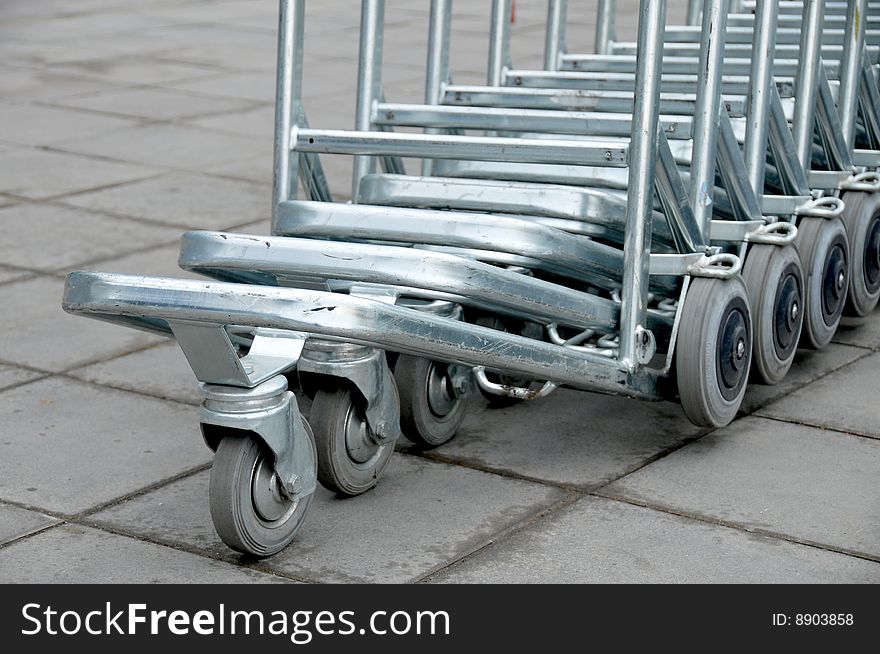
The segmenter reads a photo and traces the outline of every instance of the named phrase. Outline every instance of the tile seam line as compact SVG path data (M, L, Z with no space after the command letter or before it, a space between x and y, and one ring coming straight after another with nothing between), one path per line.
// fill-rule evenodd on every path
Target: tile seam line
M725 520L695 512L687 511L641 499L619 494L597 490L586 494L591 497L597 497L651 510L660 513L700 523L728 528L746 534L756 534L768 538L782 541L880 564L880 556L854 549L836 546L832 544L799 537L768 529L757 527L751 527L746 523Z
M788 424L807 427L821 431L848 436L864 440L880 441L880 435L857 431L848 431L844 429L821 425L815 423L801 422L796 420L761 414L753 414L752 417L784 424Z
M544 519L554 515L577 502L582 497L578 494L569 491L567 495L544 507L533 512L519 521L503 529L493 536L488 538L473 548L451 561L433 567L426 572L412 579L410 584L430 584L434 578L443 572L458 565L495 545L506 541Z

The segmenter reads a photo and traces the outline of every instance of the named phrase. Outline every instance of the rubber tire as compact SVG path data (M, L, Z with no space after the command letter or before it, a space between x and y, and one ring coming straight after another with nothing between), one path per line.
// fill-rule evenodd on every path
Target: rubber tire
M346 422L351 411L356 411L361 420L364 420L361 402L356 402L351 389L344 387L332 390L318 390L313 400L310 415L310 421L314 433L317 452L317 471L318 481L327 489L338 494L351 497L359 495L373 488L387 465L394 450L394 442L386 443L378 447L376 453L364 464L351 460L346 445Z
M750 246L743 272L743 280L748 291L754 332L752 362L752 376L768 384L776 384L785 377L795 358L803 322L803 304L804 280L799 256L793 247L758 244ZM777 309L777 295L786 270L795 277L798 285L798 312L795 322L790 350L780 355L775 336Z
M226 436L220 442L216 451L210 477L209 496L210 511L215 529L223 542L233 550L259 557L267 557L280 551L292 541L301 527L313 495L300 499L295 509L281 524L271 527L255 512L252 496L252 476L261 458L271 456L266 446L255 436ZM314 455L314 440L312 450Z
M426 358L400 355L394 369L394 375L400 400L401 413L400 420L402 433L413 443L428 448L437 447L451 440L456 434L466 415L467 400L464 396L456 399L450 412L443 416L438 416L430 406L428 395L428 382L434 366L446 366Z
M746 390L751 354L752 331L747 290L741 277L737 276L729 279L694 278L690 285L682 312L676 350L676 371L679 395L683 410L692 423L701 427L716 428L729 424L736 416ZM744 306L748 339L746 367L736 388L736 395L729 400L722 395L717 367L718 336L722 318L728 314L729 307L734 303Z
M804 304L804 316L800 346L819 350L829 344L838 327L845 303L845 301L839 301L839 309L826 319L823 312L823 276L827 256L831 247L836 243L846 249L846 276L850 276L850 266L851 258L845 229L841 219L805 218L800 221L795 242L801 259L805 285Z
M851 265L848 293L844 314L851 317L864 317L873 311L880 299L880 283L875 279L870 282L865 271L869 256L877 257L878 235L880 228L880 193L848 192L843 195L845 209L841 217L846 230L851 256ZM869 235L874 237L869 241ZM873 265L878 266L876 260Z

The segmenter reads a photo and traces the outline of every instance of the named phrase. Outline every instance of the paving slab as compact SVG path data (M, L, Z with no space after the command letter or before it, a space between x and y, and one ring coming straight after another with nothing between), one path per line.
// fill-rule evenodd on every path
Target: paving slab
M876 483L880 470L880 441L754 417L735 422L611 485L604 492L676 511L725 521L847 551L859 552L866 556L880 558L880 488Z
M82 269L138 275L167 276L194 279L205 279L201 276L181 269L178 264L179 248L179 241L169 245L151 249L136 253L83 266Z
M868 348L876 350L880 348L880 306L870 315L861 319L845 319L842 323L834 337L835 342Z
M198 390L198 382L178 345L173 341L83 368L70 373L75 377L95 383L152 395L160 398L197 405L201 403L202 397Z
M56 518L8 504L0 503L0 546L45 528L58 522ZM10 580L3 579L4 583ZM0 554L0 560L4 556Z
M26 540L10 544L0 552L0 577L7 583L31 584L36 583L129 583L142 584L165 583L281 583L286 581L273 575L235 566L171 548L89 528L68 524L51 529Z
M179 474L210 461L210 452L200 438L197 411L187 406L59 378L50 378L0 393L0 416L5 428L0 440L0 498L55 512L76 514Z
M109 83L101 80L66 73L42 69L20 68L0 68L0 77L4 81L0 88L0 98L11 100L23 101L48 100L98 91L112 87Z
M160 337L140 331L68 314L61 309L64 281L57 278L39 277L0 286L0 304L4 309L4 328L0 333L0 360L52 371L59 371L124 354L160 341Z
M183 89L208 95L230 98L237 98L256 101L274 105L276 86L276 80L275 71L265 71L242 73L229 73L215 74L207 78L174 81L161 84L166 88L172 88Z
M14 366L4 364L0 364L0 390L23 384L43 376L41 373Z
M215 163L206 164L203 169L204 172L221 177L254 182L266 185L271 185L273 180L273 163L271 158L267 158L265 154L261 153ZM322 157L322 162L326 166Z
M66 198L63 203L88 209L100 210L153 222L175 226L178 232L188 229L222 229L247 223L271 212L271 190L266 186L242 181L226 180L204 175L188 173L170 173L158 177Z
M0 259L13 265L24 266L46 272L70 269L88 261L117 256L152 245L174 241L177 237L179 230L168 227L144 224L133 220L120 219L86 210L43 204L25 203L0 209L0 220L6 237L0 243Z
M339 499L320 487L299 536L287 549L268 560L266 565L297 577L320 582L410 582L439 566L463 556L508 527L528 517L564 496L554 489L396 454L375 489L357 498ZM184 479L94 515L97 521L165 542L178 542L226 557L235 556L218 539L211 524L208 506L208 472Z
M829 375L762 409L758 414L806 424L880 438L880 410L878 406L878 389L880 385L880 354L873 354L857 361Z
M273 137L274 123L274 105L266 104L242 111L195 118L187 122L202 128L271 141Z
M880 583L880 564L828 551L693 520L607 499L589 497L545 517L507 539L497 542L432 578L431 582L448 583L839 583Z
M109 186L120 183L149 177L159 173L157 169L127 163L110 161L64 152L30 149L16 149L0 153L0 167L3 171L0 181L0 191L32 199L40 199Z
M29 103L19 103L1 102L0 107L0 139L24 145L37 146L50 145L69 138L72 133L80 137L85 137L132 125L131 119L98 115L93 113Z
M69 72L90 80L102 80L108 83L131 85L138 84L156 84L198 79L215 76L217 72L213 67L156 60L145 57L127 57L78 62L57 66L53 70Z
M216 97L174 90L150 87L131 88L110 90L55 102L57 106L74 108L129 117L156 120L173 120L242 110L253 105L253 102L237 99Z
M790 371L782 381L774 385L768 385L760 383L750 383L741 407L740 414L751 413L772 402L789 394L805 385L830 373L866 355L865 349L835 344L831 344L821 350L798 350Z
M669 403L650 403L562 389L541 400L501 409L489 409L479 396L471 402L469 414L457 436L447 444L432 451L446 460L571 486L590 487L605 484L645 463L669 448L677 446L701 432L688 422L677 405Z
M210 164L233 161L253 152L251 139L184 126L164 123L152 123L103 133L93 138L76 137L58 144L59 148L69 152L106 157L117 160L178 169L200 170Z
M0 265L0 284L4 284L9 282L28 277L33 276L31 272L26 270Z

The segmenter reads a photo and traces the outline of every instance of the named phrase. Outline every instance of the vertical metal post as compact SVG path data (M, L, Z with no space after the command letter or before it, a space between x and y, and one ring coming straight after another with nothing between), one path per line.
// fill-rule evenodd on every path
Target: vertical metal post
M436 105L441 103L443 88L449 81L450 75L450 67L449 60L452 10L452 0L431 0L429 27L426 78L425 103L429 105ZM426 158L421 163L423 176L428 176L432 175L433 161ZM428 129L425 133L432 133L436 130Z
M637 91L635 95L628 178L628 198L625 217L624 268L622 295L619 355L621 366L633 371L638 365L636 340L646 324L649 264L654 192L654 182L658 137L660 82L665 24L666 0L640 0L637 59L635 85Z
M510 28L512 17L512 0L493 0L492 5L490 43L488 63L488 74L487 85L492 86L499 86L503 85L504 69L511 66L510 51Z
M700 15L702 8L702 4L701 0L688 0L686 19L686 24L694 26L700 23Z
M616 0L598 0L596 33L595 37L594 52L599 55L610 54L611 44L616 38L615 22Z
M865 34L866 0L848 0L847 4L844 34L845 38L840 73L840 83L837 106L842 125L844 138L852 150L854 144L855 123L858 107L858 86L861 69L861 59Z
M770 86L773 82L773 60L775 52L775 41L778 5L776 0L757 0L755 11L755 22L746 115L747 119L744 148L744 157L749 177L749 181L755 193L760 206L764 190L767 144L767 129L769 118L769 98Z
M430 105L439 104L441 100L443 85L449 81L449 41L451 32L452 0L431 0L426 75L425 103Z
M278 212L279 203L295 198L298 172L298 156L291 153L292 141L292 131L298 123L301 111L305 0L280 0L279 39L277 58L275 126L274 132L273 199L272 213L273 225Z
M817 101L818 69L821 63L821 46L824 17L824 0L805 0L803 7L798 65L795 80L795 109L792 124L792 134L798 159L805 171L809 172L811 168L813 139L815 124L815 113Z
M379 100L381 93L381 76L384 16L384 0L362 0L359 53L359 69L355 129L359 131L370 131L376 104ZM360 155L354 158L353 172L352 199L357 202L358 187L361 178L373 172L375 167L374 157Z
M546 36L545 40L544 69L548 71L559 71L562 56L566 50L566 42L567 0L549 0Z
M716 166L716 149L720 127L721 87L728 7L728 0L706 0L702 15L701 45L698 76L697 101L694 119L693 147L691 165L691 201L696 222L703 234L705 243L709 243L712 213L711 206Z

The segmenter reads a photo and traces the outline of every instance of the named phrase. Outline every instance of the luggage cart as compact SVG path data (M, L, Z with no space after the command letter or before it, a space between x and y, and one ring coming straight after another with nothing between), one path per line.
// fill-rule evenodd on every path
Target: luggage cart
M880 296L880 219L878 130L877 122L880 117L880 97L877 92L878 48L880 40L876 10L863 0L826 3L815 1L804 3L781 2L775 21L779 23L776 51L792 52L796 42L806 74L798 77L807 81L798 85L797 97L786 102L786 112L792 123L802 161L809 174L811 187L842 198L847 208L841 216L852 255L844 313L856 317L865 316L875 307ZM753 14L739 13L728 17L735 40L756 23ZM613 24L603 32L598 51L627 52L633 45L614 43ZM666 37L687 39L691 43L671 45L668 51L681 56L693 50L695 35L692 28ZM746 1L739 10L757 12L763 3ZM578 65L579 56L561 54L563 65ZM611 20L610 4L600 5L600 15L605 13L604 24ZM812 122L814 114L818 122L819 135L813 145ZM831 288L832 267L816 273L828 275L827 287ZM808 344L816 345L816 340L808 329ZM795 79L777 79L787 85Z
M749 92L745 96L724 95L725 105L746 108L747 99L765 117L770 106L767 92L752 92L752 87L770 87L769 69L765 67L756 86L709 76L698 85L698 70L707 69L696 59L680 70L688 74L664 81L684 90L690 78L692 95L680 93L661 95L661 141L668 139L682 164L696 163L691 179L692 206L704 230L711 226L714 243L728 242L730 250L742 255L748 242L754 258L752 281L753 303L767 307L755 340L757 368L764 379L772 383L783 377L792 362L801 326L800 308L803 283L797 257L790 245L796 233L788 216L779 222L771 214L833 217L843 209L838 199L811 197L802 172L795 196L766 198L768 219L761 217L761 196L746 181L763 190L763 166L752 166L757 174L750 177L727 116L708 110L717 106L718 84ZM379 125L427 125L452 129L497 127L508 130L540 130L581 135L601 111L623 111L632 106L635 58L631 58L628 74L618 76L614 93L595 88L559 89L566 77L541 71L511 72L507 46L510 2L495 2L488 87L458 87L448 80L448 55L437 43L448 49L449 35L441 27L448 18L449 2L433 3L433 25L429 62L436 62L429 75L427 101L445 105L433 107L378 103L374 120ZM578 208L586 221L571 225L571 229L614 239L605 231L614 207L600 213L591 206L596 195L585 189L511 186L510 180L563 182L569 184L627 187L625 177L608 178L613 171L553 166L512 166L506 163L464 162L437 162L434 173L462 177L503 177L507 183L388 177L363 179L359 197L370 203L468 208L502 207L507 212L533 214L539 209L559 225L561 216L578 216ZM706 195L707 180L714 180L716 161L711 155L718 139L718 173L726 179L727 196L716 198L712 207L726 207L727 220L712 220L708 202L695 202ZM772 141L789 159L793 146L764 125L766 118L756 120L747 145L762 159L768 130ZM563 3L551 2L547 44L559 37ZM498 84L521 82L520 73L551 82L553 89L492 86ZM724 4L714 3L712 24L704 26L703 34L723 34ZM676 163L670 151L658 160L658 169L665 180L677 179ZM684 188L659 185L660 203L669 206ZM569 77L575 87L586 80L580 72ZM580 103L589 106L592 111L571 111ZM717 40L716 54L723 48L723 37ZM780 313L791 317L783 322L774 318ZM785 304L785 311L776 310L775 304ZM720 58L709 67L719 69ZM690 138L699 144L690 149Z
M400 431L398 418L418 401L432 402L431 383L439 378L440 398L451 404L467 390L468 369L541 381L539 386L511 388L495 383L501 393L530 399L561 385L645 399L668 399L677 393L690 419L712 427L730 422L739 407L749 372L752 334L749 301L736 255L709 248L686 194L677 198L681 215L668 217L671 239L692 238L694 251L653 253L654 191L659 138L660 73L665 0L641 0L638 63L628 138L574 139L396 133L370 130L370 110L380 95L382 1L363 1L358 119L355 131L310 129L301 100L305 1L281 0L273 222L276 234L301 221L314 223L300 237L189 233L183 241L182 264L226 281L201 281L81 272L68 275L63 305L67 311L175 337L196 375L205 398L200 420L205 441L215 452L210 491L211 513L219 535L233 549L265 557L287 546L301 526L317 481L348 495L371 489L386 465ZM542 223L504 215L345 205L314 201L330 199L317 156L324 153L356 155L356 184L371 172L378 157L386 167L399 172L399 157L629 168L626 196L608 194L623 210L623 250ZM493 328L498 317L529 321L555 329L561 343ZM385 351L432 364L408 370L405 384L392 373ZM302 417L288 380L313 399L308 423ZM593 332L618 338L614 348L578 345ZM316 226L346 225L364 231L335 240ZM651 288L678 301L671 307L649 306ZM442 247L427 225L432 221L449 231ZM299 177L312 201L294 199ZM405 408L400 387L429 395L408 398ZM416 235L405 240L405 222Z

